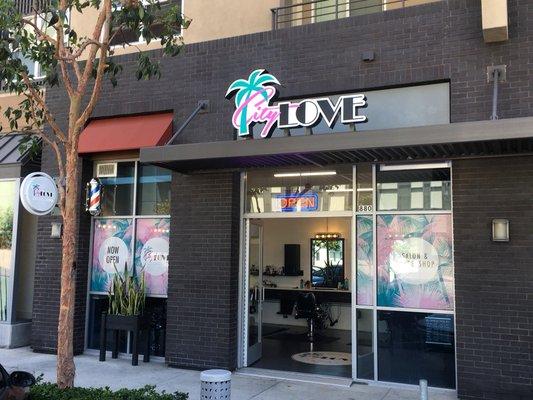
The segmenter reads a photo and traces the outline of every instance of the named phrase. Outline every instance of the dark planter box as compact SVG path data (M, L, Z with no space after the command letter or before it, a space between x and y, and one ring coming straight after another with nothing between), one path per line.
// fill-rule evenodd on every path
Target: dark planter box
M106 355L107 331L111 329L113 333L112 358L118 358L118 353L119 331L126 331L132 332L132 365L138 365L138 344L141 332L144 332L145 340L145 344L143 362L149 362L150 354L150 319L144 315L127 316L121 315L108 315L105 311L102 315L100 341L100 361L105 361Z
M133 331L137 329L141 330L148 325L148 320L145 316L141 315L132 316L116 315L112 315L106 314L106 328L109 330L118 330Z

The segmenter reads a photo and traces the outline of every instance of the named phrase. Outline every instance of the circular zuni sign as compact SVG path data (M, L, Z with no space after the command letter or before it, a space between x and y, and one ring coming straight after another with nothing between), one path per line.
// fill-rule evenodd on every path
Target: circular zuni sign
M158 276L163 274L168 271L168 259L169 245L168 241L162 238L152 238L145 243L141 251L141 263L144 270L151 275Z
M53 210L57 203L58 195L58 189L53 179L47 174L41 172L37 172L29 175L24 179L21 185L20 192L21 203L28 212L35 215L44 215L48 214Z

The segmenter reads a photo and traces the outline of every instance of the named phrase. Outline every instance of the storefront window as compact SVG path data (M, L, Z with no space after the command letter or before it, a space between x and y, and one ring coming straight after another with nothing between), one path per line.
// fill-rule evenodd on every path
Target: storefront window
M374 305L374 292L373 288L374 284L373 278L375 269L373 260L374 256L373 251L374 247L373 232L373 221L372 216L357 216L357 221L356 225L357 233L357 292L357 305Z
M353 174L351 166L319 169L315 168L283 169L275 170L255 171L247 173L247 212L252 213L277 212L282 213L328 211L351 211L353 199Z
M160 218L154 219L150 218L148 219L137 219L135 247L135 275L139 276L144 275L148 296L167 296L168 278L168 264L169 242L170 222L168 218Z
M357 378L411 384L418 384L420 379L427 379L431 387L455 388L454 319L453 311L455 302L451 200L451 176L449 164L439 163L426 165L420 164L405 166L394 165L356 166L356 232L357 364ZM376 190L376 210L373 209L373 190ZM376 355L378 363L373 363Z
M372 165L362 165L356 167L356 180L357 184L356 191L356 209L358 213L373 212L373 186L372 169Z
M451 210L451 191L450 172L449 168L443 168L412 170L385 170L382 168L377 170L377 192L378 210L385 211L445 210Z
M170 197L171 175L169 170L159 167L151 165L139 165L139 176L137 200L137 215L166 215L170 214Z
M11 272L13 259L13 250L14 208L16 200L16 181L0 181L0 321L8 321L8 304L10 296L9 289L9 281L11 276Z
M454 303L451 214L438 215L377 215L377 234L378 306L441 310L453 310Z
M132 248L133 220L128 218L124 219L108 219L104 218L95 220L93 235L92 269L90 291L97 293L108 293L114 274L118 273L122 274L126 268L131 269L132 263Z
M119 162L117 166L117 172L116 177L110 177L100 178L103 188L101 211L101 216L125 216L133 214L134 182L135 178L135 162Z
M107 296L114 274L118 273L122 274L126 268L135 277L145 279L147 296L145 310L145 314L152 318L151 355L164 356L165 346L166 312L166 302L168 283L168 264L170 221L170 196L171 174L168 170L158 167L131 162L118 162L116 177L100 178L102 185L102 214L93 220L93 243L91 263L88 346L94 349L99 348L101 313L107 311L108 305ZM120 352L127 352L131 345L126 334L120 337ZM136 205L134 201L134 193L137 193ZM159 218L148 217L161 214Z
M373 338L374 321L373 320L373 310L369 309L361 309L357 311L357 377L360 379L367 379L369 380L374 379L374 361Z
M426 379L431 387L455 388L454 317L449 314L438 314L411 312L378 311L378 369L379 380L417 385L420 379Z

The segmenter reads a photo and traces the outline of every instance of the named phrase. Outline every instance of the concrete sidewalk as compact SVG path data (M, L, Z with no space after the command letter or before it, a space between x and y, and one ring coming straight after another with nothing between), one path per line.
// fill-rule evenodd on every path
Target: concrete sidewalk
M111 360L101 363L96 355L82 355L75 358L77 370L76 386L95 387L108 386L113 389L142 387L148 384L157 386L158 390L170 392L180 391L188 393L191 400L199 400L200 386L200 373L196 371L168 368L161 362L140 363L136 368L126 359ZM419 396L416 388L393 387L382 385L363 385L355 384L350 387L248 376L237 373L232 376L232 400L277 400L286 399L325 400L418 400ZM19 349L0 349L0 363L10 372L14 370L26 370L38 376L42 374L47 381L55 381L56 356L33 353L28 347ZM456 395L452 391L430 390L430 400L456 400Z

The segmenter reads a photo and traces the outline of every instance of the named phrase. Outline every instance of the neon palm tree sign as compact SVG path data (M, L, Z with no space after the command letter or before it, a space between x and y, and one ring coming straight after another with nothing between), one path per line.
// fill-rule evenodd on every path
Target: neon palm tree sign
M232 123L240 137L246 137L253 133L253 126L257 123L264 123L260 135L263 139L271 136L275 128L283 129L315 126L323 119L331 129L339 118L342 124L367 122L367 116L357 114L359 109L367 106L365 94L360 94L339 96L335 103L329 97L306 99L295 102L288 101L271 104L277 95L277 89L272 85L280 85L277 78L263 69L257 69L252 72L247 79L238 79L231 84L226 93L226 99L234 95L235 109L232 119Z

